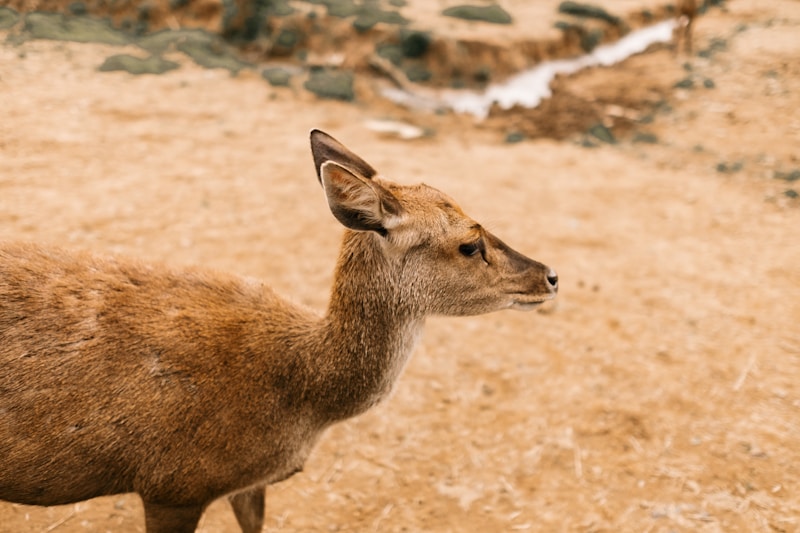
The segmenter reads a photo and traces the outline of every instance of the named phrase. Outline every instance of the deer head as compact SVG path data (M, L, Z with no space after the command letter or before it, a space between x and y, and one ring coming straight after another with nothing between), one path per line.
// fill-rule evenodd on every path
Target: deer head
M402 298L414 302L424 314L473 315L504 309L529 309L555 297L559 281L554 270L517 252L464 213L452 198L432 187L422 184L410 186L401 185L382 177L365 161L329 135L315 129L311 133L311 147L317 173L332 213L347 229L364 234L364 238L375 242L397 285L406 288Z

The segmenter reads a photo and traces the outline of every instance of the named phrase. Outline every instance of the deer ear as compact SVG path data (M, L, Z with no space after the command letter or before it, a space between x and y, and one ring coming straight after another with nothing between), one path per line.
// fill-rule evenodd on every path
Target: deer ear
M374 168L331 136L321 130L313 129L310 133L310 139L311 149L318 178L321 182L322 178L321 172L322 166L326 161L333 161L344 167L349 169L356 174L366 179L372 179L377 173Z
M345 227L358 231L374 231L385 237L389 229L396 225L401 209L398 199L388 190L378 183L355 174L349 169L333 161L326 161L321 165L320 178L331 212Z

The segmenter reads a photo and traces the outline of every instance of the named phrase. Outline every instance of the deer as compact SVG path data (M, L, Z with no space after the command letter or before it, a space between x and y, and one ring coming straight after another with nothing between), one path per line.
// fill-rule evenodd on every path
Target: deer
M194 532L207 505L227 497L243 533L260 532L264 523L266 487L298 474L326 428L364 412L387 397L414 349L429 315L470 316L506 309L530 310L558 295L558 277L554 270L515 251L466 214L449 196L425 184L403 185L382 176L365 161L327 133L314 128L309 136L315 170L331 213L345 227L327 309L321 313L288 300L260 281L195 266L177 267L26 242L0 244L0 501L40 506L67 504L111 494L136 493L142 499L147 533Z
M698 14L697 0L677 0L675 7L678 16L674 32L675 48L675 54L679 54L682 43L684 51L687 55L691 55L692 51L692 34L694 21Z

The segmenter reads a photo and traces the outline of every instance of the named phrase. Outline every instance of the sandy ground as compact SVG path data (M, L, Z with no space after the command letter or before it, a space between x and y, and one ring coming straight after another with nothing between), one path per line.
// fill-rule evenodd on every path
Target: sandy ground
M710 57L676 58L664 48L611 69L590 71L565 82L570 94L585 98L597 91L625 96L650 87L667 100L641 130L655 137L656 143L633 143L633 131L617 144L586 148L575 138L503 143L503 129L458 117L415 114L369 99L350 104L318 100L309 94L270 87L255 74L230 75L189 65L160 77L96 72L96 67L118 47L41 41L0 45L0 238L47 242L180 264L200 264L269 280L279 291L309 305L324 309L341 230L327 209L312 168L306 133L314 126L330 131L387 175L405 183L422 181L447 191L472 215L517 249L557 268L562 283L558 306L546 314L505 312L474 318L434 318L391 399L365 415L330 430L312 455L305 472L268 490L266 531L797 531L800 527L800 248L800 202L789 190L800 185L782 179L800 166L800 1L768 0L761 2L734 1L698 21L698 50L725 39ZM141 504L135 495L120 495L52 509L0 503L0 532L144 531ZM379 136L363 126L367 119L400 118L435 130L435 135L409 142ZM219 501L205 513L200 531L236 531L233 514ZM696 81L692 89L672 87L687 76Z

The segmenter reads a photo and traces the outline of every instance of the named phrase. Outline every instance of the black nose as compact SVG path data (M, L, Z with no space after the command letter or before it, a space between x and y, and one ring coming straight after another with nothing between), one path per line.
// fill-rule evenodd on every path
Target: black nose
M558 289L558 276L556 272L553 270L551 268L546 277L548 283L554 291Z

